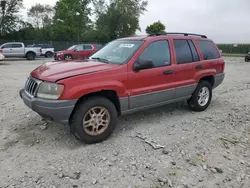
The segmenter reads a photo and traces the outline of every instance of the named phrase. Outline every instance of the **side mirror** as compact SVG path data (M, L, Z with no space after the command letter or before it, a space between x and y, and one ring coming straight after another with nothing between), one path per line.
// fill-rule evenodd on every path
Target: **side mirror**
M133 69L135 71L140 71L141 70L153 68L154 65L153 64L152 60L138 60L135 64L134 62Z

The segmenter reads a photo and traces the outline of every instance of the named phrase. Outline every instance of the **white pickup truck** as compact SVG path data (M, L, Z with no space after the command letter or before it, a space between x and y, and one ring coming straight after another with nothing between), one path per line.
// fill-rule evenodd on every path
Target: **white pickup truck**
M41 48L31 47L24 47L26 46L22 43L18 42L9 42L11 43L6 43L1 45L0 48L2 52L2 53L6 58L11 57L19 57L26 58L28 60L33 60L37 57L35 56L40 56L42 54L42 50Z

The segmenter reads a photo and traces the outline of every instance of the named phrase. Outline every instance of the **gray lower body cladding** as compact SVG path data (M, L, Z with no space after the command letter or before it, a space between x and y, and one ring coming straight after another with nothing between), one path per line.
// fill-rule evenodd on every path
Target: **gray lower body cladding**
M64 124L68 124L69 119L72 112L74 108L77 101L78 100L50 100L35 98L31 98L28 96L26 94L23 89L21 90L20 91L20 95L23 100L24 104L34 111L44 118L47 119L54 120L52 121L58 122Z

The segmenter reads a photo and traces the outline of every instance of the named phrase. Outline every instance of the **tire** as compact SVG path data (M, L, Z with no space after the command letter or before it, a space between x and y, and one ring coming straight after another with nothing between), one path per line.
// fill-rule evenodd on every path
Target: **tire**
M54 57L53 56L53 53L49 51L45 53L45 57L50 58Z
M73 59L72 55L68 54L64 56L64 60L72 60Z
M91 97L93 98L89 98L78 105L76 107L70 120L70 127L71 131L74 135L77 138L81 141L87 144L92 144L101 142L109 137L115 129L118 117L117 111L114 104L109 100L103 97ZM91 111L93 115L94 113L93 118L95 114L94 112L90 110L93 110L98 114L102 111L98 111L99 108L103 110L105 109L106 111L104 116L103 117L107 120L103 120L103 121L109 122L106 127L107 128L100 126L99 120L102 121L102 120L98 119L98 115L96 117L92 119L90 115L90 111ZM91 127L85 128L84 129L83 123L85 120L86 124L87 125ZM98 128L93 128L93 126L98 126ZM99 131L99 133L96 132Z
M34 53L30 52L26 54L26 59L29 60L34 60L36 56Z
M245 62L249 62L249 61L248 57L245 57Z
M202 81L204 80L200 81L197 87L192 95L192 96L187 102L189 107L194 111L201 112L206 110L210 104L212 97L212 88L211 84L207 81ZM198 100L200 99L199 94L201 94L202 91L207 91L205 92L209 94L207 95L204 94L204 100ZM208 97L205 97L206 96Z

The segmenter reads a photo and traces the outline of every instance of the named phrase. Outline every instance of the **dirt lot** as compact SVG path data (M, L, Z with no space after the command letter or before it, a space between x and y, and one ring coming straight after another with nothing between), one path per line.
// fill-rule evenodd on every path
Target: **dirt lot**
M28 109L23 103L18 93L30 71L45 61L37 60L32 62L22 61L8 61L0 62L0 103L1 107L0 112L0 187L37 187L52 188L56 187L103 188L120 188L137 187L144 188L169 187L188 188L192 187L205 188L225 187L250 188L250 82L250 63L245 63L242 58L226 58L226 77L224 83L214 91L212 103L207 111L200 113L195 113L189 110L184 102L150 110L121 118L115 133L105 142L94 145L84 145L78 142L69 132L69 127L50 122L46 123L35 113ZM157 149L153 142L165 148ZM146 142L152 143L154 148Z

